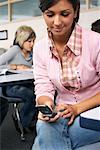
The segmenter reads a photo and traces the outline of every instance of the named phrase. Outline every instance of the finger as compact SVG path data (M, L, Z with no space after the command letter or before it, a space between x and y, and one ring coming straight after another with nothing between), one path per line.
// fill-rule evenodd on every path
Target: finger
M48 117L40 117L40 116L37 118L43 121L49 121L51 119Z
M59 104L55 106L57 107L55 107L57 111L64 110L66 107L66 105L62 103Z
M58 114L55 116L56 117L50 118L49 122L53 122L59 119L60 117L60 113L56 113Z
M72 112L68 109L65 110L61 113L62 117L71 113L72 115Z
M71 125L73 122L75 117L73 116L75 115L72 115L68 123L68 125Z
M40 112L39 111L38 118L39 119L44 121L48 121L49 119L49 117L42 116L44 115Z
M64 118L68 118L72 116L72 113L70 112L68 113L63 115L62 117Z

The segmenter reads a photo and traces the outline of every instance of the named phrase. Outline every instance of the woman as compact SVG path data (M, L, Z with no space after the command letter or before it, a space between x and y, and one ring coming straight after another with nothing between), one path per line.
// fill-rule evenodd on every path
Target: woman
M33 47L36 37L36 35L34 31L31 27L24 25L18 28L15 34L15 38L14 41L13 46L12 46L8 49L6 53L2 54L0 57L0 65L5 65L7 61L7 63L11 69L18 70L22 70L31 69L32 67L32 53ZM24 103L24 104L20 110L20 112L21 122L24 128L31 128L29 127L34 126L33 124L36 110L35 109L35 97L34 92L33 85L29 83L30 84L12 85L6 87L6 92L7 96L16 97L22 98ZM16 120L15 116L13 116L14 121Z
M97 150L97 144L100 150L100 132L83 128L80 127L79 120L79 114L87 110L100 105L100 35L92 31L88 31L84 29L77 24L79 18L80 0L40 0L40 9L42 10L44 19L47 25L48 36L38 42L34 46L34 55L33 60L34 66L35 88L36 97L37 105L46 105L58 113L54 118L45 117L41 112L38 116L37 129L37 136L35 140L33 145L32 150L78 150L83 150L90 149L94 150L94 145L96 145L95 148ZM57 96L55 102L54 101L55 90L57 90Z

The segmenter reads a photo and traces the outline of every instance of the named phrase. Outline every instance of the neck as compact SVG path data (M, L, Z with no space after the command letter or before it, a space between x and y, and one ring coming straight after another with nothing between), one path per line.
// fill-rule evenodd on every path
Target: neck
M70 33L65 33L64 35L58 36L54 36L53 34L53 39L55 43L58 43L58 45L65 45L68 41L70 37L72 31L68 32Z
M66 36L64 39L64 36L59 38L58 37L54 37L53 41L54 39L54 43L58 52L60 58L61 60L63 55L64 49L64 47L67 42Z
M26 58L28 58L30 52L25 49L22 49L23 56Z
M66 37L62 36L59 37L55 36L53 38L54 42L60 44L61 45L65 45L68 40L66 35Z
M56 46L58 52L59 54L59 52L63 54L64 48L64 47L66 44L68 40L68 38L63 36L62 38L61 35L59 39L59 37L54 37L53 41L54 40L55 47Z

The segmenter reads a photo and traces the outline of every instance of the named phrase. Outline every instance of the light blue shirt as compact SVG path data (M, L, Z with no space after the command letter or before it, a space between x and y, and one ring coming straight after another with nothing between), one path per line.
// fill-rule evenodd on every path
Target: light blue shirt
M15 45L11 47L6 51L6 52L1 55L0 56L0 65L5 65L6 63L11 64L21 64L31 67L32 65L32 57L31 53L29 59L25 59L25 58L22 54L20 47L16 45Z

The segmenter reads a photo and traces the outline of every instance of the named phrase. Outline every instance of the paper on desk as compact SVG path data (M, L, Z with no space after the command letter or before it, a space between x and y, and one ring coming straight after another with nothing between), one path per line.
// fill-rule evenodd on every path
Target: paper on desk
M25 74L28 73L26 74L33 73L33 70L32 69L28 70L17 70L5 69L1 69L0 72L0 76L5 75L9 75L10 73L13 74L23 74L23 73Z
M0 75L5 75L8 70L7 68L3 69L0 69Z

